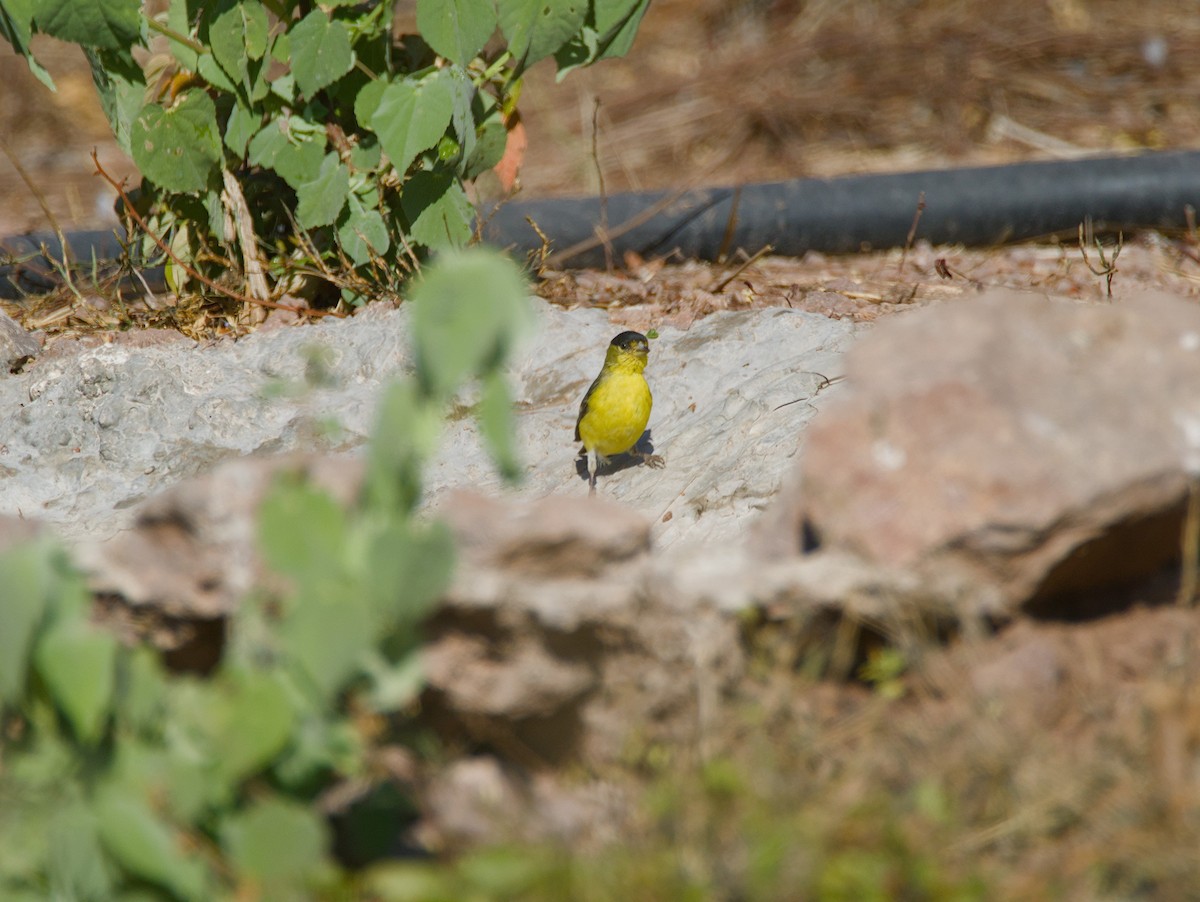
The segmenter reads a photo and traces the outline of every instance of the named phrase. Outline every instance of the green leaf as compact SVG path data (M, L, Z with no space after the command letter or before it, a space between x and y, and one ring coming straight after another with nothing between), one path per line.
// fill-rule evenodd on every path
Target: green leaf
M310 125L295 117L270 121L250 140L249 149L249 163L272 169L294 189L315 179L319 174L325 155L325 140L323 134L318 138L307 135Z
M79 739L91 745L101 738L112 706L116 672L116 661L119 646L116 637L78 616L68 616L59 618L41 638L35 650L35 660L38 672Z
M296 219L299 225L305 228L314 228L333 224L344 209L349 192L349 170L340 160L337 152L330 152L323 160L316 178L299 186L297 193Z
M111 898L113 887L109 864L104 855L94 815L81 801L73 800L55 811L48 826L46 840L50 850L49 875L52 898L59 899L98 899Z
M366 263L374 256L381 256L386 253L390 247L390 236L382 215L377 210L364 207L357 197L351 195L349 199L348 211L338 228L338 236L342 249L357 267Z
M316 876L327 863L328 833L325 823L316 810L276 797L268 797L243 812L228 819L221 829L221 842L240 879L257 883L260 897L263 888L270 889L289 884L302 886Z
M354 109L356 120L362 128L369 128L371 119L378 107L384 92L390 84L383 80L373 80L366 83L359 91L355 99Z
M436 250L456 248L466 245L472 239L475 210L458 180L449 172L432 172L423 171L415 174L402 188L401 205L405 215L411 223L409 232L412 239L429 248Z
M496 29L497 17L494 0L417 0L417 27L420 34L435 52L451 61L465 66L476 57Z
M363 658L375 639L374 619L361 587L348 581L335 589L329 586L303 589L279 630L285 653L307 676L322 700L328 702L360 668Z
M166 699L167 683L158 652L147 645L139 645L120 658L118 670L118 694L119 702L118 715L124 723L137 732L150 732L161 728Z
M384 90L376 108L370 117L369 126L378 134L384 150L398 172L405 173L418 154L435 146L450 124L454 108L455 90L446 72L436 72L421 79L407 79L389 84Z
M167 12L167 27L177 34L195 38L195 31L189 7L189 0L169 0ZM173 39L168 39L168 44L171 53L183 69L190 72L197 72L198 62L198 53L192 46Z
M128 51L131 46L141 42L140 27L140 0L92 0L88 3L81 0L37 0L34 17L38 30L64 41L88 47Z
M452 124L461 148L462 160L465 161L473 153L477 140L476 126L473 109L477 89L465 71L455 66L447 70L453 93Z
M513 402L507 381L499 371L493 371L486 376L483 382L483 392L478 407L478 419L482 434L503 477L510 482L515 482L520 475L521 467L515 441L516 419L513 410Z
M497 107L477 127L477 139L474 149L467 158L462 175L466 179L473 179L496 166L502 158L507 144L507 131L501 110Z
M240 157L245 155L251 139L259 132L262 121L261 114L238 103L234 107L230 113L226 126L224 141L225 145L235 156Z
M638 28L645 13L649 6L650 0L593 0L595 27L600 36L601 51L597 59L624 56L631 47Z
M369 510L380 512L386 517L409 512L418 501L421 485L421 465L435 451L442 424L440 406L423 402L413 381L404 380L388 386L381 401L368 455L368 468L363 490L364 506Z
M337 580L341 574L338 553L347 540L347 528L344 511L328 494L291 475L279 478L264 500L259 512L259 541L262 552L271 567L301 583L327 578Z
M31 0L5 0L0 6L0 35L7 39L17 53L24 57L32 73L48 88L52 91L56 90L53 80L47 71L40 65L31 52L29 45L32 35L33 5Z
M92 804L101 840L114 859L131 874L169 890L184 899L205 899L205 867L201 859L187 856L173 829L152 812L145 800L130 794L121 784L107 784L97 792Z
M284 786L291 788L311 787L315 779L327 777L330 772L353 774L358 772L363 752L364 737L354 727L352 721L343 718L312 715L301 718L285 751L274 767L272 773Z
M536 62L555 53L575 35L583 26L588 8L588 0L497 0L499 25L508 43L509 50L522 68L527 68Z
M376 713L388 713L398 711L411 704L424 688L425 682L422 656L418 650L414 650L394 664L378 654L368 656L364 669L370 681L370 686L365 700Z
M173 107L166 109L154 103L146 105L133 123L131 137L131 149L134 160L145 177L155 184L169 191L182 192L195 192L203 190L211 177L215 176L221 156L221 142L213 100L203 90L191 90Z
M222 779L231 786L261 770L285 747L290 737L295 718L278 669L266 672L242 668L225 671L210 697L211 706L208 712L212 733L216 770Z
M497 364L529 324L531 316L527 286L513 261L498 253L480 247L439 256L438 265L426 269L424 276L412 292L413 332L419 377L434 397L448 400L464 379L485 374Z
M269 27L265 8L254 0L248 0L233 6L215 18L209 28L209 44L213 55L224 71L231 79L248 87L250 82L249 61L262 59L266 51Z
M220 92L228 94L235 94L237 90L236 83L227 75L210 51L199 55L197 61L197 71L202 80Z
M131 144L131 133L134 121L142 108L146 89L143 72L127 53L84 48L104 112L119 146L128 154L132 155Z
M367 571L371 576L370 595L380 621L388 630L409 629L424 619L450 582L455 558L453 535L442 522L418 526L410 521L397 519L375 537L368 554Z
M54 547L45 542L32 542L11 549L0 555L0 584L4 592L4 602L0 607L0 707L17 702L24 693L30 650L35 631L45 615L51 595L58 581L53 564Z
M302 94L310 98L316 93L350 71L354 63L354 58L349 31L340 21L330 20L326 14L319 9L315 9L290 29L291 55L291 71Z
M447 900L457 898L461 892L452 873L443 866L425 863L388 861L372 867L362 875L363 886L384 902L427 902L431 900Z

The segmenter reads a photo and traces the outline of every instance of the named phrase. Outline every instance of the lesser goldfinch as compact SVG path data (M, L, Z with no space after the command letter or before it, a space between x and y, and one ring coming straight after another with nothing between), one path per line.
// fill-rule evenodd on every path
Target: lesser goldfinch
M587 456L589 494L595 494L597 470L610 456L629 452L641 457L648 465L657 468L664 466L662 458L657 455L632 451L646 429L652 406L652 394L643 374L648 361L648 339L640 333L626 330L613 338L607 350L604 365L582 400L575 429L575 440L584 443L578 454Z

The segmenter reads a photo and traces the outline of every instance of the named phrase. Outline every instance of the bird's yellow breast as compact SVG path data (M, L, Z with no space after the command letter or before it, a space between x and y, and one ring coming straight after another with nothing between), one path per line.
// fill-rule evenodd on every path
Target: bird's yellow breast
M630 451L646 429L652 406L652 396L648 384L640 371L624 371L617 369L603 374L587 399L587 410L578 423L579 436L585 448L606 457Z

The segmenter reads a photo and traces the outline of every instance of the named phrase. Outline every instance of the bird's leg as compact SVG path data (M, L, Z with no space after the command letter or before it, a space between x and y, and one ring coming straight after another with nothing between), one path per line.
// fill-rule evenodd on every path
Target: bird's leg
M590 450L587 455L588 463L589 489L589 496L596 495L596 475L599 468L598 453L594 450Z
M648 452L634 451L633 455L640 458L644 464L654 469L661 469L665 467L665 460L662 456Z

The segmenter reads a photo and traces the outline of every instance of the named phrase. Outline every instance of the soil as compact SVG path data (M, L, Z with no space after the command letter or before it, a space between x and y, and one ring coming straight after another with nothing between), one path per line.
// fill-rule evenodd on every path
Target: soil
M1200 16L1182 14L1176 0L1143 0L1132 17L1124 0L1006 4L974 0L830 3L795 0L655 0L629 57L573 74L560 85L546 64L530 73L521 101L530 144L521 174L523 195L579 194L1080 156L1088 153L1200 147ZM997 895L1032 899L1053 882L1068 898L1185 898L1200 882L1192 854L1200 837L1200 721L1196 704L1195 611L1160 606L1136 609L1087 623L1020 622L968 649L942 649L904 679L901 709L881 716L878 695L857 686L821 684L800 689L794 676L760 687L775 749L856 798L937 775L956 795L962 830L949 841L960 856L982 855L1010 872ZM1200 291L1200 249L1190 237L1147 234L1126 236L1110 287L1074 242L980 249L930 247L838 258L732 260L723 264L629 259L611 271L547 272L539 292L554 304L604 306L615 323L643 329L664 321L682 325L717 309L787 305L835 317L871 320L922 304L968 296L982 286L1008 286L1107 304L1146 290L1193 297ZM118 177L134 170L112 143L79 52L39 37L34 46L60 87L49 95L10 52L0 53L0 132L8 161L0 161L0 235L48 228L48 211L65 230L111 226L112 193L91 175L90 150ZM972 680L1001 694L999 709L959 689Z

